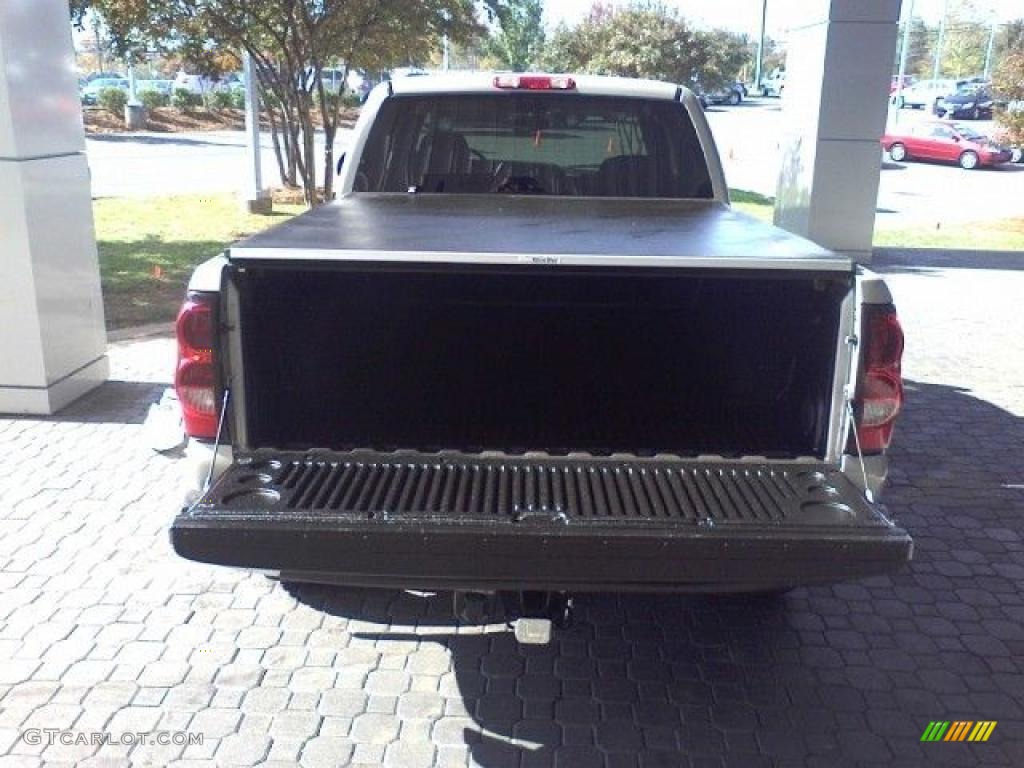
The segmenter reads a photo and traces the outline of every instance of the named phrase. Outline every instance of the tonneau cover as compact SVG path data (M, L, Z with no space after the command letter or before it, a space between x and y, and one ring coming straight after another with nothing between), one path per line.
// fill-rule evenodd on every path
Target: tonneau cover
M790 269L810 271L851 271L852 262L809 241L735 211L717 201L523 196L505 195L381 194L353 194L244 240L230 249L230 260L238 265L250 261L398 261L498 263L615 264L642 266L745 269Z

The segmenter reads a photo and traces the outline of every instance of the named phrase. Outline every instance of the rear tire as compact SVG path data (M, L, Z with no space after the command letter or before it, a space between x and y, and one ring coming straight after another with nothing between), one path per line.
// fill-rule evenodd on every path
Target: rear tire
M741 97L739 93L735 91L731 91L728 100L728 104L734 106L738 105L741 101Z
M901 162L907 158L906 146L898 142L891 145L888 151L892 161L897 162Z
M972 111L971 116L973 120L977 120L981 119L981 112L977 106Z
M976 152L969 150L962 153L959 158L959 163L960 167L966 170L972 170L977 168L979 164L979 157Z
M1022 163L1024 160L1024 148L1016 147L1011 149L1011 162L1018 164Z

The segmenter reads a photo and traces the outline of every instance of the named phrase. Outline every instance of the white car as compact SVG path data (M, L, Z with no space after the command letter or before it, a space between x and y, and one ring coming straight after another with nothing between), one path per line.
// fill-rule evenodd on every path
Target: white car
M785 72L774 72L770 77L762 80L761 85L761 94L765 97L781 97L784 90L786 76Z
M179 71L173 82L173 91L181 90L185 90L193 94L202 95L215 89L215 81L210 78L200 75L187 74L183 71Z
M80 96L82 103L86 105L95 105L98 100L99 94L102 90L112 88L121 90L127 92L129 88L129 83L127 79L123 78L98 78L89 82L81 89Z
M898 108L909 107L917 109L933 107L940 99L955 93L967 81L951 79L928 79L919 81L897 93L893 97L894 102Z

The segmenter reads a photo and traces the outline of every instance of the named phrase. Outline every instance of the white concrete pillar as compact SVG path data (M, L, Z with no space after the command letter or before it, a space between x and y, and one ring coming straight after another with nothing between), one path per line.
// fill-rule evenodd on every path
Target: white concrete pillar
M870 258L881 161L879 140L885 128L890 81L896 47L900 0L806 0L800 5L807 8L802 24L791 31L788 44L783 112L782 164L778 178L774 223L834 250L846 253L863 262Z
M0 412L51 414L107 378L106 340L91 203L89 170L87 164L67 0L1 0L0 5Z

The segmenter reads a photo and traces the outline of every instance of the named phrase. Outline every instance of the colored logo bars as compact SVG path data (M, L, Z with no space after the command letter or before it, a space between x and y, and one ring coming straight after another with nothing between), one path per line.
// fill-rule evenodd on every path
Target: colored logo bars
M921 742L935 742L939 741L958 742L984 742L988 740L998 721L931 721L920 738Z

